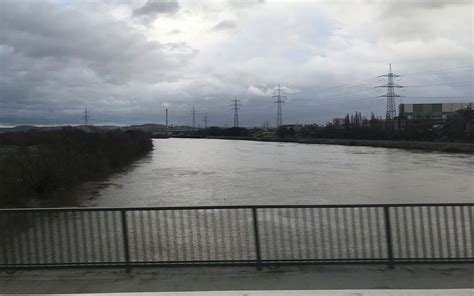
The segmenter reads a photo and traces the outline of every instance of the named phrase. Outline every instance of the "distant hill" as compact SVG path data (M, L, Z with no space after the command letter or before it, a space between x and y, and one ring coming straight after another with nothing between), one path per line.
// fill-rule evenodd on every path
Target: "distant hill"
M93 125L87 126L83 125L73 126L41 126L27 125L23 125L12 127L6 127L0 128L0 133L7 132L24 132L34 130L41 131L45 131L58 130L67 127L71 127L87 131L104 131L118 129L138 130L151 133L160 132L166 131L166 126L161 124L145 123L147 124L134 125L126 126L104 125Z

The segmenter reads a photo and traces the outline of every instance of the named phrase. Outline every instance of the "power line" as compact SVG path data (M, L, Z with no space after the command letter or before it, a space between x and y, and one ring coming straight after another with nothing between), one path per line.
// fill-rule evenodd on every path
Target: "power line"
M275 102L277 105L277 115L276 124L277 128L281 126L283 121L282 118L282 104L285 102L281 99L284 98L286 98L286 96L281 94L285 92L284 91L283 88L282 90L279 83L278 86L276 90L275 91L275 95L271 96L274 97L278 98L277 99Z
M407 73L402 76L417 75L422 75L435 73L442 72L453 72L464 71L469 70L474 67L474 65L463 65L465 66L460 66L451 68L447 68L434 70L425 71L408 73Z
M396 74L392 73L391 63L389 66L389 71L387 74L379 76L377 77L385 77L389 78L387 84L383 85L376 86L376 88L385 88L387 89L387 93L377 97L386 97L387 99L386 116L386 120L392 120L396 115L395 98L398 97L402 97L394 92L395 88L402 88L403 86L394 83L394 78L399 77L401 76Z

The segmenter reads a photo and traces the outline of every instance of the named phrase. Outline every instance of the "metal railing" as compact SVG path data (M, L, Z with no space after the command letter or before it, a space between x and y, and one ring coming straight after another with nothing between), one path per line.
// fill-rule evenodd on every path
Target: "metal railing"
M474 203L445 204L312 205L255 206L112 208L0 209L0 269L67 267L115 267L236 264L261 265L322 263L327 264L372 263L393 265L407 263L459 263L474 262L473 245L473 215Z

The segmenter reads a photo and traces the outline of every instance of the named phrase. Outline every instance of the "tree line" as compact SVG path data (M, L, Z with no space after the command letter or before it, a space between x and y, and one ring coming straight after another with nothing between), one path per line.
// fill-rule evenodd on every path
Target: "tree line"
M40 198L61 188L70 186L105 175L131 162L144 155L152 149L152 142L148 134L140 131L124 131L116 130L103 132L95 131L85 131L70 127L57 131L45 131L11 132L0 134L0 203L17 205L23 201L36 197Z

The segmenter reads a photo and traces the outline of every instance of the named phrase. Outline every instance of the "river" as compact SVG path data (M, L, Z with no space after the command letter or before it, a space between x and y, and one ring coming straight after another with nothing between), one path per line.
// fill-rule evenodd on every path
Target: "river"
M75 194L83 206L171 206L277 204L333 204L356 203L404 203L427 202L472 202L474 194L474 159L473 155L414 151L382 148L266 142L202 139L171 139L153 139L154 147L152 152L126 169L99 182L92 182L80 187Z

